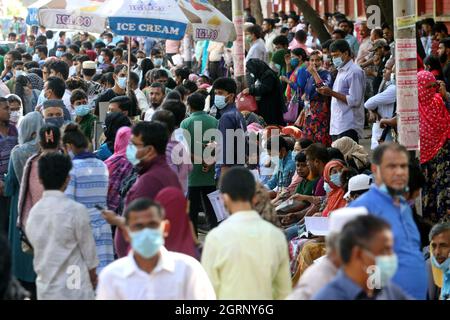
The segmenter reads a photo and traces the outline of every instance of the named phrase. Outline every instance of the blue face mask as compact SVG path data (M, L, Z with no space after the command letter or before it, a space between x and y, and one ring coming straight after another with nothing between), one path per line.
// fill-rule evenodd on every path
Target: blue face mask
M300 62L298 58L291 58L291 59L290 63L292 68L296 68L299 64Z
M40 58L38 54L36 52L34 55L33 53L32 60L35 62L39 62L40 60Z
M125 89L126 87L127 82L127 78L125 77L119 77L117 82L118 86L122 89Z
M69 152L68 150L68 154L71 160L72 159L73 160L75 156L75 155L71 149Z
M56 51L56 56L57 58L61 58L64 53L63 51Z
M101 56L98 56L97 60L99 64L103 64L104 62L104 57L100 55Z
M215 95L214 101L214 105L219 109L223 109L227 104L226 101L226 97L224 96L219 95Z
M328 183L326 182L324 182L324 189L327 194L331 192L332 190L332 189Z
M136 158L137 149L135 145L133 144L129 144L127 147L126 152L126 156L129 162L134 166L138 165L140 162L140 160Z
M397 271L398 267L398 259L396 255L392 254L393 255L389 255L377 256L375 260L376 264L376 265L379 269L381 274L381 285L382 287L386 286Z
M130 231L129 234L131 238L131 246L134 251L144 258L148 259L156 255L159 251L164 242L163 236L161 231L158 229L143 228L145 229L139 231L133 232Z
M154 58L153 61L153 63L155 67L159 67L162 66L163 62L163 58Z
M51 117L53 118L49 118L45 119L45 123L48 124L53 125L59 128L61 128L63 126L64 122L64 117Z
M75 107L75 112L76 116L82 117L85 116L90 113L91 109L90 106L86 105L80 105Z
M337 58L333 58L333 63L334 65L338 70L341 66L342 68L343 62L343 61L341 57L335 57Z
M339 187L341 186L341 182L340 180L341 174L339 173L335 173L337 174L333 174L330 176L330 180L335 186Z
M443 263L439 264L439 263L433 254L431 257L431 261L433 265L434 266L439 269L443 271L444 273L450 270L450 257L447 258Z

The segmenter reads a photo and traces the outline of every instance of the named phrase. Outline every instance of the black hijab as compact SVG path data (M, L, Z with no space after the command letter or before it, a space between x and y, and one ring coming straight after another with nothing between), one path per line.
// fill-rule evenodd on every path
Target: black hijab
M117 131L122 127L126 126L131 128L131 122L127 116L122 113L118 112L112 112L107 115L105 121L105 125L106 127L104 133L106 138L105 142L112 153L114 153L114 145Z

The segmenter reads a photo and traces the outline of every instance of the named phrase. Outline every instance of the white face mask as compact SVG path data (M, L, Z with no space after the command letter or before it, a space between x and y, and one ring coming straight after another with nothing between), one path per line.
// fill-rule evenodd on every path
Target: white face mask
M10 114L10 121L14 123L18 123L19 119L20 119L21 115L20 111L11 111Z

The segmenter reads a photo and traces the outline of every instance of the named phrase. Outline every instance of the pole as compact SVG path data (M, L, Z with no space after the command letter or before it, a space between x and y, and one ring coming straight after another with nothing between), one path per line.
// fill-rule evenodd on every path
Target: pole
M132 44L131 46L132 38L130 35L128 38L128 62L127 79L127 88L126 92L128 96L130 93L130 83L131 65L131 52Z
M397 93L398 137L399 143L403 145L412 153L416 152L416 157L419 157L419 141L420 137L419 128L418 97L417 64L417 54L416 31L415 23L416 21L416 1L404 0L393 1L394 19L395 55L396 81ZM421 196L416 198L416 205L417 213L422 216Z
M419 150L419 125L418 102L417 65L417 54L416 31L415 25L416 17L415 1L405 0L393 1L394 17L395 55L396 69L397 100L398 126L399 142L406 147L409 151Z
M239 91L243 88L245 72L245 63L244 65L245 57L245 53L244 32L243 25L244 27L243 6L243 0L232 0L232 10L233 22L236 29L237 37L233 44L233 60L234 76L238 84L238 89Z

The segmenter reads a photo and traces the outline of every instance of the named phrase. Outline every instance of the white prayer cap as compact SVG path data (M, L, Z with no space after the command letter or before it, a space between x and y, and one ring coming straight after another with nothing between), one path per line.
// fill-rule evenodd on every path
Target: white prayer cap
M368 215L368 210L364 207L358 207L352 208L346 207L331 212L329 218L329 234L334 233L340 233L345 225L349 222L355 219L360 216Z

